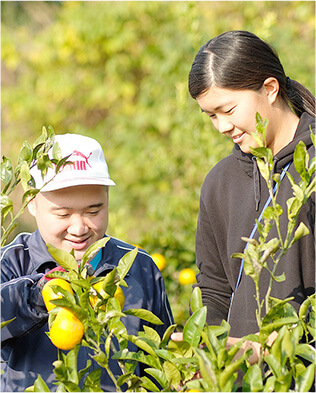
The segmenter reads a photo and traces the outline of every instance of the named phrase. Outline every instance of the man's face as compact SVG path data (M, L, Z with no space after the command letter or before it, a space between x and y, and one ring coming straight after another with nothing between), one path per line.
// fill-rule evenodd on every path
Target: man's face
M68 252L74 249L75 257L77 261L81 260L84 253L94 242L102 238L107 230L108 222L108 187L100 185L84 185L82 186L75 186L53 191L39 193L29 207L31 214L35 217L38 228L45 242Z

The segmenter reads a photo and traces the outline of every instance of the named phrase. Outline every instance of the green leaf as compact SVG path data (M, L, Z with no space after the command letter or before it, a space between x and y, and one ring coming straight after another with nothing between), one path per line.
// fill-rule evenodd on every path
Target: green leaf
M136 248L130 251L123 256L120 260L117 267L117 271L121 280L123 280L130 269L135 259L138 252L138 247L136 247Z
M34 387L34 392L50 392L50 391L48 387L40 375L39 375L37 379L35 380Z
M27 191L29 187L28 183L31 178L29 167L26 161L23 161L21 166L20 173L21 184L25 192L26 191Z
M3 188L2 192L5 193L13 178L13 170L12 163L10 159L4 156L3 156L1 164L1 180L4 184L4 188Z
M1 322L0 328L2 329L3 328L13 321L14 320L17 318L15 317L11 319L6 321Z
M163 367L164 373L169 384L173 385L175 387L179 386L181 380L181 376L180 372L176 366L174 364L167 361L166 360L163 364Z
M141 379L140 377L141 382L141 386L145 388L148 392L159 392L162 390L156 386L148 377L144 376Z
M295 348L295 355L299 356L303 358L312 363L315 363L316 359L316 357L315 348L311 345L305 343L303 344L297 344Z
M183 332L183 340L187 342L192 346L197 346L199 343L201 336L200 330L201 332L201 329L202 331L206 321L206 314L207 310L205 306L193 313L189 319L184 327Z
M28 141L24 141L24 142L20 150L20 152L18 160L18 164L24 161L25 161L29 164L32 160L33 154L33 150L31 146Z
M208 389L207 391L215 392L220 391L219 388L217 378L215 372L214 366L213 364L204 351L198 348L195 348L195 352L197 357L199 361L199 368L204 381L207 385Z
M153 377L154 377L160 386L164 389L168 386L168 381L166 377L162 371L154 368L146 368L145 371L147 373Z
M54 142L53 148L52 151L52 155L53 159L58 160L58 161L62 159L63 157L62 158L62 153L60 148L58 144L58 142Z
M315 379L315 363L313 363L308 366L305 371L298 376L296 383L296 387L295 391L302 392L309 392L312 386Z
M82 391L97 392L103 391L101 389L101 382L100 382L102 370L100 369L95 369L88 374L85 380Z
M161 343L161 348L164 348L167 344L171 335L174 331L177 326L177 324L173 324L168 327L164 333Z
M49 252L56 262L63 268L68 271L72 270L76 272L78 272L78 265L76 259L69 253L63 250L57 248L47 243L47 247Z
M86 263L95 256L100 249L106 245L106 244L110 239L110 237L105 237L101 239L100 239L92 244L85 252L82 258L80 266L80 271L81 271Z
M253 366L249 367L243 379L243 391L246 392L259 392L263 391L263 387L262 374L260 368L258 364L254 364Z
M159 360L155 357L151 355L146 355L141 351L136 352L132 352L127 349L123 349L123 350L115 352L112 356L113 359L122 360L131 360L136 362L140 362L149 366L156 369L161 369L161 366Z
M29 189L23 194L22 201L23 206L26 206L31 200L35 198L39 191L38 189Z
M294 164L296 170L300 175L301 177L305 179L307 174L306 167L307 152L305 144L301 141L300 140L295 149L293 158Z
M144 332L138 332L141 333L145 336L143 337L145 337L153 342L157 345L157 349L158 348L160 343L161 343L161 339L159 333L158 335L157 331L152 328L148 326L144 325L143 328L144 328Z
M1 225L3 225L4 220L8 213L13 212L13 203L11 199L6 195L1 195L0 199L1 211Z
M301 222L295 232L294 235L292 242L298 241L300 239L305 236L309 234L309 230L306 225L302 222Z
M191 295L190 304L191 309L193 313L203 307L202 299L202 295L201 290L197 285L193 290Z
M157 357L156 353L155 352L150 345L148 345L145 341L138 337L136 337L132 335L128 335L124 333L122 333L123 338L127 339L144 351L151 355L155 357Z
M143 309L131 309L127 310L123 310L126 315L131 315L156 325L162 325L163 323L158 317L154 315L151 311Z

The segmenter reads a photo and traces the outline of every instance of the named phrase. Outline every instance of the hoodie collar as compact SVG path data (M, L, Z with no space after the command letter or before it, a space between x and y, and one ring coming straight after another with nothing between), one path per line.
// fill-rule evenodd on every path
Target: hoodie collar
M293 160L294 150L299 141L303 141L308 149L312 144L310 133L310 127L315 132L315 118L307 113L305 111L300 118L299 123L292 141L274 156L274 162L273 173L280 173L283 167L291 161ZM249 177L253 179L256 210L258 211L261 196L260 173L257 164L256 157L251 154L244 153L237 144L235 144L232 153L234 157L236 157L241 168Z

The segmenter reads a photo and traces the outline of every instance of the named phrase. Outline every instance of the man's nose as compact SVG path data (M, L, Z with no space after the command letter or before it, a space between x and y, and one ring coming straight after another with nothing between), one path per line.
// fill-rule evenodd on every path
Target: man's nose
M68 232L73 235L76 236L81 236L87 233L89 229L85 221L84 217L78 214L79 215L74 215L71 217L70 224L68 228Z

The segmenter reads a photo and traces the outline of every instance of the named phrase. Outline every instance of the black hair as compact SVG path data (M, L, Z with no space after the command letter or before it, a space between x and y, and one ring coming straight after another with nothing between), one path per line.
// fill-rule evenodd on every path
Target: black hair
M262 86L265 80L270 77L275 77L279 83L279 94L289 105L299 118L303 112L307 112L315 117L315 98L308 89L296 81L286 76L283 67L275 50L268 44L252 33L245 31L229 31L218 36L212 39L202 46L196 56L189 74L189 91L194 100L201 94L205 92L213 85L222 88L237 90L259 90Z

